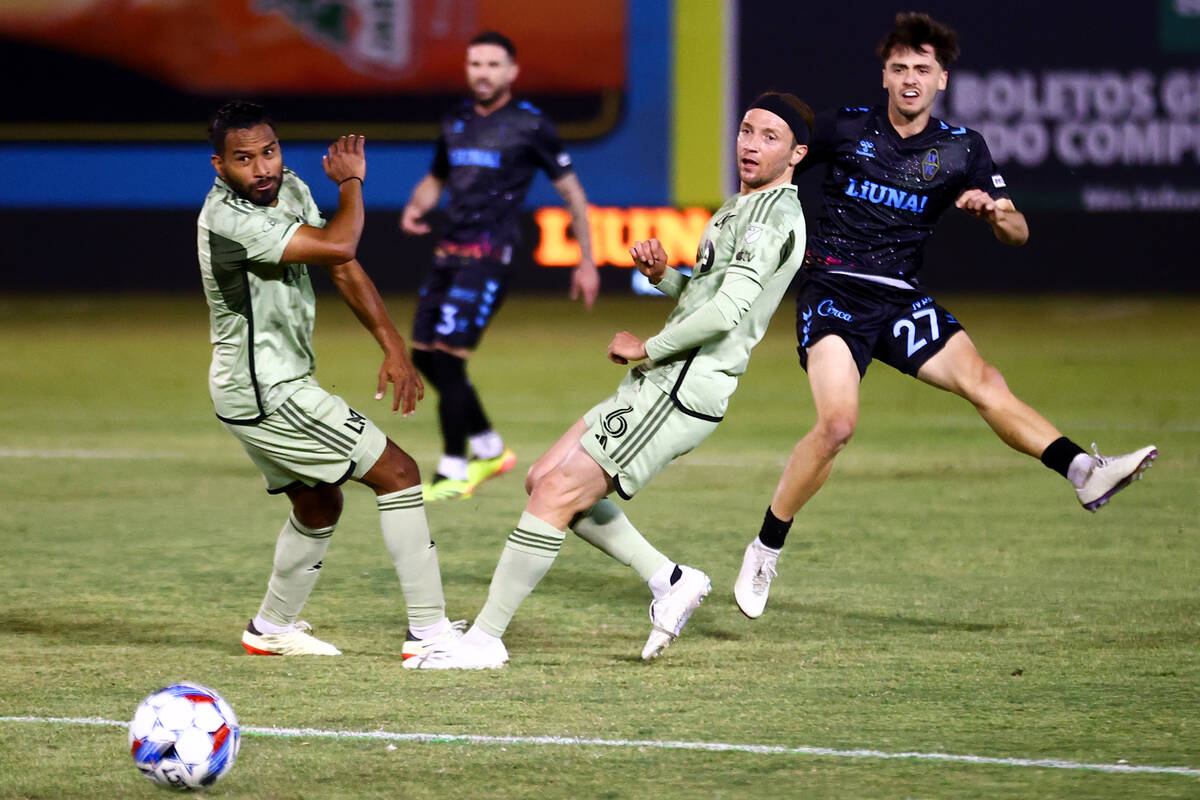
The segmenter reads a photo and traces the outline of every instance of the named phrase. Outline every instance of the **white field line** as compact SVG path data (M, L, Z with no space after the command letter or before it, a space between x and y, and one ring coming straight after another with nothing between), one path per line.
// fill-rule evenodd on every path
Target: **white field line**
M1178 766L1137 765L1124 763L1108 764L1078 762L1055 759L1006 758L931 752L891 752L868 749L839 749L822 747L739 744L712 742L606 739L551 736L496 736L463 734L397 733L385 731L340 731L305 728L271 728L242 726L241 731L249 735L290 738L358 739L426 743L466 743L488 745L537 745L730 752L740 752L768 755L800 755L852 759L896 759L1004 766L1080 770L1122 774L1143 773L1200 776L1200 769ZM0 722L106 726L127 728L128 723L100 718L63 718L0 716Z

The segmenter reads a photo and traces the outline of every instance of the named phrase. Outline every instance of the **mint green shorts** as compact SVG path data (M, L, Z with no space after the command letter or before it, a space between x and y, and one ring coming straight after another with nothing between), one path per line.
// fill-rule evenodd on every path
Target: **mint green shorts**
M613 480L616 491L623 499L629 499L674 459L691 451L715 430L717 422L691 416L678 409L669 396L639 373L631 372L622 381L614 395L590 409L583 417L587 427L580 444Z
M269 494L281 493L299 484L311 486L321 483L337 485L349 479L361 479L377 461L384 451L387 441L385 434L369 419L350 408L343 399L326 391L314 380L309 380L272 413L255 425L224 424L226 429L238 439L252 460L264 476Z

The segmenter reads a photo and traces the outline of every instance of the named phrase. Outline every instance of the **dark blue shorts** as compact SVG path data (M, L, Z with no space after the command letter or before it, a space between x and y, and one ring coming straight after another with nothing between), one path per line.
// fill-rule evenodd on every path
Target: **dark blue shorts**
M441 254L435 256L434 268L421 288L413 329L413 343L429 345L439 342L449 347L475 349L486 327L500 306L507 292L509 266L498 260Z
M807 370L807 349L826 335L838 335L849 345L861 378L872 360L877 360L915 377L920 367L941 350L952 335L964 328L955 318L929 296L917 291L904 290L860 279L803 270L797 296L797 326L798 350L801 366Z

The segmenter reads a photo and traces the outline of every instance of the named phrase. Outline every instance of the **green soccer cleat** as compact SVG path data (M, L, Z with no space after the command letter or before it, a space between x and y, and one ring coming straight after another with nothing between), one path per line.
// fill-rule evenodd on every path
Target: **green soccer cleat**
M433 481L422 486L423 501L427 503L445 500L468 498L474 492L474 487L468 480L456 480L435 475Z
M468 464L468 477L467 481L472 490L481 484L510 470L516 465L517 460L514 452L508 447L499 456L489 459L473 459Z

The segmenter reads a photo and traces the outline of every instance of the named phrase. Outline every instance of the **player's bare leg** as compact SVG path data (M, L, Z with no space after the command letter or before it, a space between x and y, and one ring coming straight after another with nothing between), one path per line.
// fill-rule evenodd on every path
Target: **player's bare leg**
M734 588L735 600L746 617L757 618L764 611L783 540L794 516L819 490L830 475L836 455L847 445L855 430L858 416L860 375L850 350L842 338L831 335L818 340L808 351L807 368L816 414L815 426L795 445L779 481L759 535L747 546Z
M579 419L528 469L525 484L526 494L532 494L534 486L552 469L562 463L570 453L579 448L579 443L582 436L587 429L586 421Z
M1015 450L1038 458L1051 443L1062 436L1058 429L1039 413L1014 395L998 369L983 359L965 331L957 331L947 342L943 349L921 367L917 376L922 381L965 398L970 401L999 438Z
M858 416L860 375L849 348L839 336L825 336L809 349L807 368L816 414L815 426L796 444L781 477L771 503L772 512L781 520L790 520L822 486L830 474L835 457L848 443L855 430Z
M959 395L970 401L997 435L1012 448L1037 458L1066 477L1075 488L1077 497L1086 510L1095 511L1107 503L1113 495L1140 477L1157 456L1157 447L1149 445L1131 453L1111 457L1101 456L1093 444L1094 455L1088 455L1079 446L1062 436L1058 429L1036 411L1013 395L999 371L982 358L965 332L959 331L950 338L945 347L919 370L918 378L930 384Z

